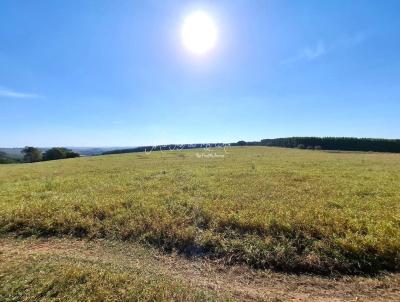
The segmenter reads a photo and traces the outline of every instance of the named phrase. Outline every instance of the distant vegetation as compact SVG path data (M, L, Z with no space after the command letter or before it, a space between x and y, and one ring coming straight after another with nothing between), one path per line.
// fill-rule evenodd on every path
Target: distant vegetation
M51 148L42 153L38 148L26 146L28 147L23 148L21 152L23 155L23 161L26 162L32 163L33 162L53 160L54 160L79 157L80 155L77 153L65 148L59 147L57 147Z
M60 147L48 149L42 149L31 147L25 147L24 149L12 148L6 148L0 149L0 164L8 163L29 162L34 162L78 157L81 154L89 156L98 155L116 154L157 151L164 151L185 150L221 146L269 146L316 150L360 151L400 153L400 139L386 139L364 138L342 137L288 137L286 138L263 139L260 141L247 141L241 140L235 143L226 144L220 143L174 144L151 146L142 146L130 148L117 147L99 148L75 148L78 152L65 148ZM23 154L23 160L17 156L19 151Z
M0 151L0 164L8 164L21 162L21 160L15 156L11 155L8 154L2 151Z
M163 151L186 150L202 148L215 147L222 146L225 144L221 143L202 143L200 144L170 144L166 145L148 146L143 146L131 148L122 149L114 150L107 151L102 153L103 155L112 154L134 153L139 152Z
M291 148L322 150L360 151L387 152L396 153L400 153L400 139L385 139L363 138L341 137L289 137L287 138L263 139L260 141L251 141L247 142L243 140L233 143L227 144L231 146L270 146ZM204 143L202 144L193 144L173 145L175 144L152 146L145 146L107 151L102 153L103 155L110 154L135 153L135 152L169 150L184 149L203 148L207 146L220 145L218 146L224 145L221 143L213 144Z
M41 148L34 148L38 150L38 155L33 155L33 158L27 158L23 160L23 154L22 152L24 148L0 148L0 164L10 163L14 163L31 162L37 161L37 156L41 157L46 151L51 148ZM93 156L100 155L104 152L112 150L125 149L128 147L72 147L68 148L63 148L64 150L68 150L77 154L81 156Z
M33 162L37 162L42 160L42 152L38 149L34 147L30 147L28 146L23 149L22 149L21 153L23 154L23 158L24 162L28 162L32 163Z
M385 270L400 271L400 154L310 152L298 149L249 147L230 148L223 158L204 159L196 157L197 151L154 152L150 154L140 153L65 161L54 161L44 165L2 165L0 171L0 234L35 235L39 236L64 235L91 238L106 238L116 240L131 240L148 243L167 251L177 251L187 255L221 259L231 264L242 263L259 268L273 268L278 270L329 274L333 272L352 273L370 273Z
M364 151L385 152L400 153L400 139L383 139L363 138L341 137L289 137L287 138L265 139L261 140L261 145L268 146L286 147L291 148L332 150L355 151Z
M81 156L77 153L65 148L61 148L59 147L57 148L53 148L46 150L43 154L43 160L56 160L58 159L73 158Z

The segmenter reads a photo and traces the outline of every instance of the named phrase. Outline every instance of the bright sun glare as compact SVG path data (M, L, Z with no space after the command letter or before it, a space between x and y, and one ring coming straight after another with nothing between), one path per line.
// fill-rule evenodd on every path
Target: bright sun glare
M184 45L187 49L195 54L201 55L206 53L213 49L217 41L218 33L217 27L213 19L206 13L202 11L196 11L191 14L185 18L182 28L182 40Z

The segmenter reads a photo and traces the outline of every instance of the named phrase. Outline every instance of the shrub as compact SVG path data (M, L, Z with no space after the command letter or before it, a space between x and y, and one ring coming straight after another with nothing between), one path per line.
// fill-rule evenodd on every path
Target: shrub
M77 153L65 148L58 147L54 147L54 148L49 149L43 153L43 160L53 160L78 157L81 156Z
M20 152L23 154L23 158L25 162L37 162L42 160L42 155L39 149L32 147L27 146Z

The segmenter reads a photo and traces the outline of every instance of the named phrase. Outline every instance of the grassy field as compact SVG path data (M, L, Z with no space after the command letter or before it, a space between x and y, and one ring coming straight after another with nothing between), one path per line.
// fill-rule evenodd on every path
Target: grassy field
M155 248L128 241L101 239L78 239L69 237L59 238L17 238L10 236L0 237L0 301L42 301L130 301L228 301L269 302L292 301L298 302L323 301L354 301L377 302L400 301L400 274L385 274L377 276L343 276L339 278L329 278L315 275L301 274L289 274L267 270L255 270L245 265L225 265L219 261L210 261L205 258L188 258L172 253L167 254Z
M233 301L228 295L218 294L210 290L197 288L185 280L180 279L167 273L154 256L152 251L136 245L126 246L109 242L84 242L70 239L36 240L38 239L17 240L10 238L0 238L0 300L5 302L12 301L97 301L177 301L181 302Z
M61 235L90 238L103 238L148 243L165 251L175 251L189 255L220 259L230 264L245 264L257 268L272 268L289 272L338 273L371 273L383 270L400 271L400 154L341 153L260 147L229 148L224 158L200 158L195 155L205 151L155 152L148 155L141 153L82 158L31 164L0 165L0 234L9 234L46 236ZM63 263L50 263L44 265L56 265L63 271Z

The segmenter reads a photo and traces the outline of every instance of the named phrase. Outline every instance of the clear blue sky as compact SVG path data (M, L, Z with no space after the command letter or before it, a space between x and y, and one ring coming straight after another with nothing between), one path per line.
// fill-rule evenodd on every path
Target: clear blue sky
M3 0L0 4L0 147L28 146L129 146L171 143L224 142L290 136L348 136L400 138L400 1L282 1L231 0L227 1L107 1L97 0L45 1ZM180 33L183 18L189 13L198 9L208 12L218 24L219 36L216 48L204 57L195 56L183 48Z

